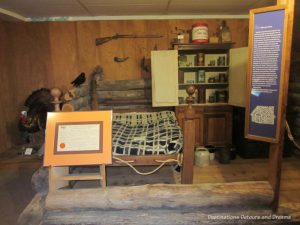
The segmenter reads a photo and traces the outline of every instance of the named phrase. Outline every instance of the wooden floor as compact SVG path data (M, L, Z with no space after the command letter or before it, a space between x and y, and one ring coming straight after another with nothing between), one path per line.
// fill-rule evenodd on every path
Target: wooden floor
M250 181L268 181L268 159L245 159L237 158L236 160L232 160L229 164L220 164L214 160L209 166L204 167L200 167L194 166L194 177L193 184L206 183L218 183L227 182ZM300 158L296 157L283 158L282 173L281 185L280 200L280 205L279 212L285 213L288 211L286 208L292 209L296 211L296 212L292 214L300 220ZM176 183L180 183L180 174L174 174Z
M36 170L41 166L42 162L41 160L34 156L30 157L19 155L18 156L17 151L13 150L11 151L0 155L0 221L0 225L15 225L17 221L19 215L33 198L36 193L32 190L31 183L31 178L35 170Z
M32 173L42 164L42 160L14 155L6 158L0 157L0 187L1 191L0 197L1 201L0 208L1 219L0 224L10 225L15 223L18 215L22 210L30 201L34 193L30 187L30 181ZM230 164L220 164L216 161L205 167L194 167L194 184L205 183L216 183L242 181L266 181L267 177L268 159L235 159L237 160L232 160ZM281 190L279 213L290 214L289 208L294 210L293 216L300 219L300 158L295 157L283 158ZM180 173L174 173L174 177L177 183L180 183Z

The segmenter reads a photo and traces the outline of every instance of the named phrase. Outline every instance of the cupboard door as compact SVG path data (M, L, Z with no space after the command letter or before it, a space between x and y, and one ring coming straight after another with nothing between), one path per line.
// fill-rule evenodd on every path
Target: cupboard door
M232 134L231 128L232 130L231 123L232 125L231 118L232 120L230 112L220 113L222 112L218 113L208 113L204 114L204 145L225 146L229 144L231 144L231 132Z
M163 106L174 106L178 105L178 50L166 50L162 51L151 51L151 60L152 82L152 104L154 107Z
M248 67L248 47L242 47L244 48L239 48L231 49L230 52L229 76L229 104L236 106L245 107L246 80Z

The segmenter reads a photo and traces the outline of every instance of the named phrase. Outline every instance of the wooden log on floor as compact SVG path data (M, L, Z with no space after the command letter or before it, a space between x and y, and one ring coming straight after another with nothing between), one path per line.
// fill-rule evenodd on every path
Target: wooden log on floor
M201 224L233 224L234 220L211 220L208 216L232 215L230 216L252 215L256 216L261 215L270 215L271 211L269 207L272 200L273 192L268 182L237 182L233 183L190 185L151 185L124 187L108 187L104 190L96 189L59 190L48 194L45 205L45 212L42 225L67 224L94 224L113 225L162 224L182 225ZM256 224L257 220L254 221L244 220L248 224Z
M230 213L224 209L222 213L216 213L213 208L209 208L203 211L198 211L182 209L183 210L178 209L177 211L165 209L161 210L156 209L135 211L130 210L110 211L106 211L102 212L90 210L88 211L66 212L49 212L44 218L41 225L115 225L234 225L255 225L259 224L268 225L283 225L288 220L269 220L271 219L260 220L254 218L260 218L264 216L269 217L271 214L270 210L238 210Z
M43 217L45 201L46 195L42 194L36 194L29 204L26 207L23 211L19 216L17 223L19 225L40 225Z
M98 91L108 91L112 90L123 91L128 90L147 89L151 89L151 80L137 79L139 80L106 80L100 81L98 82L96 87L94 88Z
M61 190L50 192L46 199L46 209L64 211L79 209L116 210L162 209L173 209L184 208L188 209L192 208L223 207L237 208L246 207L253 207L257 208L264 207L268 207L272 200L272 190L268 182L242 182L215 184L183 185L151 185L124 187L108 187L104 190L100 189L93 189Z

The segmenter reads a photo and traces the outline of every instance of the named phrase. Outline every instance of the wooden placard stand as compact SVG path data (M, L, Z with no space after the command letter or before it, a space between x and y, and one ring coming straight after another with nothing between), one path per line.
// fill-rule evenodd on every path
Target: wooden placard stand
M272 211L277 211L279 204L280 189L281 173L282 162L283 146L285 130L286 116L287 99L288 93L288 87L290 67L290 62L293 28L294 14L295 0L277 0L277 6L269 7L266 11L278 10L284 8L286 13L285 20L286 28L284 37L283 42L282 56L281 67L282 65L281 74L281 79L279 99L279 107L281 107L277 116L278 122L276 130L276 137L272 140L267 140L267 138L256 137L249 135L247 136L248 131L247 130L249 124L246 123L246 136L250 139L259 140L263 141L270 142L269 155L269 164L268 179L271 186L273 190L273 200L271 205ZM252 50L252 45L251 38L253 31L253 27L250 23L249 31L250 30L249 46ZM258 12L265 12L266 9L254 9ZM248 88L247 92L250 93L251 88L248 80ZM249 111L245 113L249 116ZM250 63L251 62L252 58L249 58ZM249 70L247 74L251 74Z
M106 168L104 164L103 164L99 166L99 173L82 173L74 174L70 173L70 167L68 166L60 166L62 167L54 166L50 166L49 169L49 191L53 191L57 190L61 188L65 188L70 186L70 181L85 181L90 180L88 181L95 180L99 180L102 188L106 188Z
M70 166L49 166L49 192L68 187L70 186L70 181L95 180L99 180L102 188L106 188L106 169L105 164L101 164L100 166L99 164L99 172L93 173L71 173L71 169ZM55 107L55 111L58 112L60 111L60 106L61 102L59 99L61 95L61 91L57 88L53 88L51 91L51 95L52 95L54 99L53 103Z
M285 41L285 58L283 59L285 62L285 67L283 72L284 78L284 86L282 94L282 112L280 116L281 118L279 139L278 143L271 143L269 150L269 181L272 187L274 192L274 196L272 204L272 210L277 211L279 204L280 188L281 174L282 162L283 148L286 118L286 112L288 91L288 87L290 68L290 61L292 46L293 28L294 20L294 16L295 0L277 0L277 5L286 5L286 11L288 15L287 30L287 37Z

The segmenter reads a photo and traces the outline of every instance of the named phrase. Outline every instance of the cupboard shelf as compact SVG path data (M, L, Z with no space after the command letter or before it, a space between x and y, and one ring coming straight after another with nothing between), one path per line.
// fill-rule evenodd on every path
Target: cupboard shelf
M228 83L179 83L179 86L186 86L190 85L199 86L205 86L220 85L228 85Z
M230 104L221 102L209 103L209 102L207 103L194 103L191 105L196 106L203 106L207 107L222 106L230 106ZM188 104L186 103L182 103L177 106L178 107L188 106Z
M218 69L223 68L221 69L226 69L230 66L192 66L190 67L179 67L179 69L184 69L182 70L187 69Z
M172 44L174 49L179 50L229 50L232 46L234 43L235 42L231 42L229 43L174 43Z
M217 101L227 102L228 98L228 86L229 62L229 50L232 44L233 43L220 43L214 44L206 43L202 44L196 43L190 43L186 44L175 44L174 47L178 52L178 79L179 83L178 86L179 90L178 95L179 100L187 96L183 89L187 86L192 84L197 88L196 97L198 103L206 102L219 102ZM216 82L209 82L210 78L216 80ZM220 82L221 76L223 82ZM204 82L202 84L198 81Z

